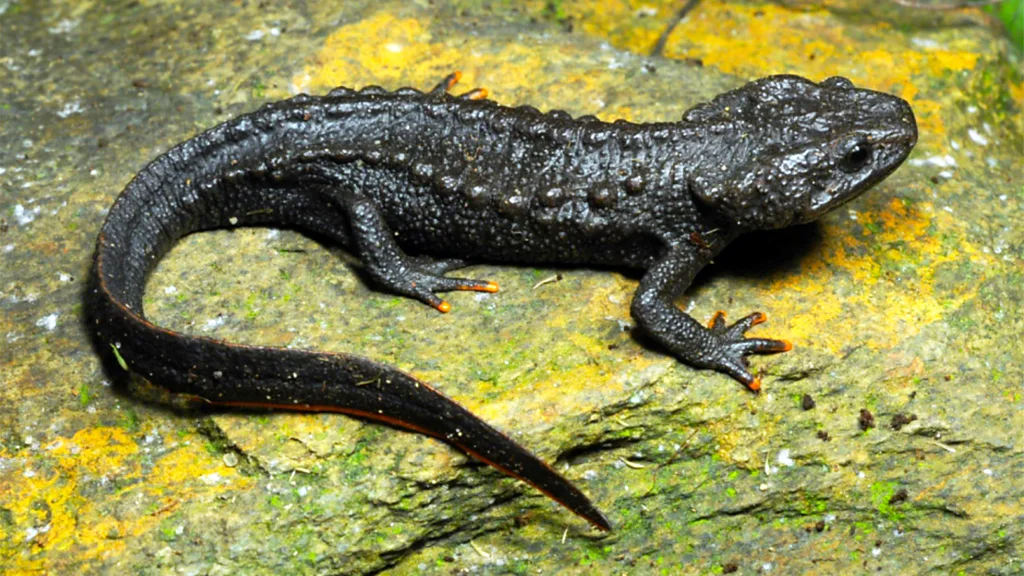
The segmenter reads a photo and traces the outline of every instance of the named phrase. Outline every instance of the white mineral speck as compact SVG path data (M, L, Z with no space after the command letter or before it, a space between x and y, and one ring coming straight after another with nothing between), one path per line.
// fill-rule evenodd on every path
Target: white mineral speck
M45 328L46 330L51 331L55 329L57 324L57 320L60 315L56 313L52 313L43 317L36 321L35 326Z
M956 165L955 161L950 155L942 156L935 155L924 159L911 159L909 163L914 166L932 165L940 167L951 167Z
M52 34L58 35L59 34L66 34L74 30L79 25L79 20L62 19L54 26L49 28L48 31Z
M220 482L222 479L221 475L215 472L210 474L199 477L199 481L205 484L210 485L214 485Z
M84 108L79 100L75 100L64 105L61 110L56 113L58 117L63 119L75 114L79 114L83 112Z
M226 321L224 316L217 316L217 317L207 320L203 326L203 330L208 331L218 328L223 325Z
M14 208L14 218L19 225L25 225L35 220L36 215L40 211L38 206L33 209L27 209L20 204L16 204Z

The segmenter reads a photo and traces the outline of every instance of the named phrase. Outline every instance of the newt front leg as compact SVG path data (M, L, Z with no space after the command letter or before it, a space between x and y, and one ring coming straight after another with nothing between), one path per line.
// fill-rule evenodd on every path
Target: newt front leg
M776 353L790 350L792 346L788 341L745 337L745 331L766 319L765 315L759 312L746 316L730 326L725 325L723 312L716 313L707 328L674 305L674 299L689 286L697 272L710 262L710 253L691 250L681 247L674 247L650 268L643 277L632 301L631 313L638 325L682 362L695 367L712 369L731 376L755 392L761 390L760 378L752 375L748 369L747 355Z

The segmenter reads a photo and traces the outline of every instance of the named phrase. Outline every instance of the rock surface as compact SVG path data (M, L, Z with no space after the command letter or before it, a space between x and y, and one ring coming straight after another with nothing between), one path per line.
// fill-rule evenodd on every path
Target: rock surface
M506 573L1021 573L1024 532L1024 345L1024 203L1020 63L980 12L907 10L888 3L702 3L667 35L662 57L647 57L679 2L375 3L306 2L296 9L269 3L0 1L0 566L12 573L375 573L389 568L399 574ZM817 80L834 74L909 99L917 113L922 138L908 165L861 199L816 225L749 238L732 246L679 303L700 318L726 308L732 317L762 309L771 319L758 333L792 339L793 353L753 361L765 374L765 393L756 398L722 376L688 369L630 337L628 306L637 279L609 271L481 266L477 274L500 282L498 295L452 295L452 315L372 291L353 273L348 256L291 232L257 229L199 234L183 240L153 274L146 299L147 314L161 325L238 342L356 352L394 363L434 384L562 469L608 513L617 530L600 535L534 491L425 438L335 415L185 412L143 401L103 373L82 326L82 291L96 233L111 200L137 170L161 151L220 121L299 91L322 93L337 85L431 86L453 69L464 71L463 87L485 86L501 102L641 121L675 119L688 107L756 76L791 71Z

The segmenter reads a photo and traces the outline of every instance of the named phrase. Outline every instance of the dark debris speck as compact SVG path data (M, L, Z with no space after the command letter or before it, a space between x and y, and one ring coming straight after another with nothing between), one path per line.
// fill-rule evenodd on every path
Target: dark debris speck
M908 493L905 488L901 488L892 495L888 501L888 505L892 505L907 501L908 499Z
M900 413L893 416L891 423L891 429L898 431L908 424L916 420L917 420L917 416L914 414L905 415L905 414Z
M826 524L824 520L820 520L814 523L804 525L804 529L807 533L816 532L820 533L824 531L826 527Z
M858 420L858 425L862 431L866 431L871 428L875 428L875 419L873 415L869 410L865 409L861 409L860 414Z
M813 398L810 394L803 394L801 401L801 405L802 409L806 411L815 408L816 404Z

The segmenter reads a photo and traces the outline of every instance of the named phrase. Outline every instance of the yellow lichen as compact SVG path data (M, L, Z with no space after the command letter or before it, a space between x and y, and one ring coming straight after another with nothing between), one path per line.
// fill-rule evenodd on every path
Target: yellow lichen
M594 72L566 72L579 55L572 46L553 45L541 50L534 44L471 35L435 37L430 30L430 21L405 19L383 12L340 28L328 37L320 51L292 82L293 90L320 93L337 86L360 87L370 83L382 84L388 87L411 86L425 90L430 89L449 73L458 70L464 74L456 92L467 91L484 83L489 90L491 99L507 104L519 103L515 98L517 90L525 86L544 93L548 102L578 100L581 94L594 94L593 100L586 103L587 109L600 110L603 118L610 120L632 116L627 105L606 109L599 97L607 79ZM537 72L548 67L562 71L561 76L546 76Z
M826 223L821 254L807 256L809 260L831 263L808 274L799 273L772 283L770 291L778 296L774 303L780 311L796 310L809 299L814 301L813 309L790 315L784 331L798 345L812 343L835 353L854 342L861 342L873 348L892 347L902 340L917 333L922 327L940 320L951 306L956 307L973 294L973 286L967 286L939 291L934 286L934 272L945 263L966 258L989 262L991 258L963 239L953 251L943 246L942 240L930 231L933 227L948 229L952 225L946 212L934 210L929 203L909 205L894 197L883 210L859 212L856 217L865 227L864 238L843 233ZM842 319L851 317L870 318L868 333L851 334ZM858 289L838 295L831 287L840 275L846 275ZM890 282L901 284L899 290L877 284ZM899 270L898 275L885 270Z
M41 454L28 447L14 454L1 454L22 467L0 477L0 499L12 515L14 532L0 534L0 540L12 548L0 551L0 557L16 559L13 570L49 572L57 567L49 565L45 554L17 555L17 549L30 548L34 552L75 550L82 565L123 552L127 536L137 536L155 528L163 516L179 502L222 492L230 485L235 489L248 481L204 452L199 442L178 445L156 461L152 471L144 471L138 445L129 433L119 428L99 426L82 429L70 438L57 439L40 448ZM115 518L109 514L110 498L121 498L140 490L147 492L153 508L124 513ZM96 501L82 494L97 484L115 483L121 487L116 494ZM214 473L219 481L205 482L195 479Z
M664 51L666 57L696 61L746 79L772 74L793 73L816 79L837 75L849 77L857 85L896 93L911 103L917 113L923 141L943 141L945 132L937 102L919 98L916 83L925 77L936 77L973 69L979 60L979 46L971 40L952 40L941 46L918 46L903 32L880 20L869 23L853 22L819 6L788 6L732 2L703 3L678 25L668 38ZM679 6L673 2L623 1L614 2L579 1L569 4L566 9L575 22L589 34L607 38L618 47L640 53L649 53L661 31ZM880 47L865 50L864 45Z

